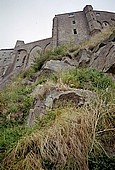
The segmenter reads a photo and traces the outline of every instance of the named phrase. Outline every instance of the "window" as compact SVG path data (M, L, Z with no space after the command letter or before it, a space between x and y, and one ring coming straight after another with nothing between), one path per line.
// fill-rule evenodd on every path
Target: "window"
M77 33L76 29L73 29L74 34L78 34Z
M100 16L100 13L96 13L96 16Z
M103 28L104 27L108 27L109 26L109 22L105 21L102 23Z
M75 24L75 20L74 19L73 24Z

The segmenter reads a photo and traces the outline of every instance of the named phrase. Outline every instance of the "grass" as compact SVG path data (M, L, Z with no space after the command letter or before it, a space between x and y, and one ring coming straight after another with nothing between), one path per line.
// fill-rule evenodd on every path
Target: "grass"
M107 170L105 169L113 170L115 166L115 160L112 150L114 146L115 136L114 138L115 124L115 82L113 82L111 78L104 74L95 70L87 68L81 69L74 69L70 70L65 73L62 72L58 74L54 73L49 76L43 75L36 79L32 85L22 85L21 83L23 79L32 79L36 71L40 70L45 62L52 59L61 60L63 56L70 55L75 57L78 53L80 49L87 48L93 48L102 41L106 39L110 36L112 31L111 29L97 35L90 40L86 41L78 46L70 45L61 46L53 50L48 51L44 53L40 53L35 60L35 64L20 75L0 93L0 153L0 157L1 163L0 168L3 170L42 170L68 170L72 169L77 170ZM52 85L59 90L66 90L69 88L79 88L91 90L95 93L95 100L90 103L88 103L81 107L76 108L73 103L65 103L65 105L55 109L47 109L45 115L41 118L37 118L35 125L31 128L26 127L26 119L33 104L34 100L30 94L38 84L43 84L42 90L36 93L35 96L40 96L43 101L47 91L51 89Z
M3 160L1 165L1 169L10 169L14 170L19 169L30 169L35 170L39 169L54 170L66 169L87 170L91 168L95 170L99 165L100 157L103 161L100 167L108 166L111 170L113 167L114 158L109 157L107 145L109 148L113 147L114 142L114 137L113 135L115 123L114 117L115 103L115 85L111 78L95 70L84 68L86 69L74 69L64 73L52 74L45 83L46 77L42 77L36 81L34 85L30 86L25 86L21 85L22 78L14 82L3 91L0 93L2 121L1 126L1 133L0 140L1 150L0 159ZM32 105L33 100L31 99L30 94L37 84L44 83L44 88L42 94L39 92L42 96L43 99L44 94L51 86L55 84L59 88L70 87L88 89L92 90L98 94L96 101L80 108L76 108L71 104L64 105L63 109L60 104L60 108L52 110L47 110L47 114L43 117L37 120L35 126L30 129L24 126L24 117L21 119L11 120L7 119L9 114L16 114L18 110L25 114L25 119L28 114L29 109ZM103 160L106 156L106 161Z
M21 137L22 136L24 135L26 129L25 124L28 113L29 115L29 110L33 103L33 100L31 96L30 95L32 88L28 86L21 85L21 81L23 80L18 77L10 84L3 89L0 93L0 159L1 161L4 157L7 151L12 148Z
M50 78L55 82L57 83L60 82L63 84L69 86L67 87L76 88L80 88L88 90L97 91L104 90L110 88L114 89L115 88L115 84L111 78L111 77L108 76L103 73L98 71L94 69L86 68L81 68L77 69L72 69L65 72L67 73L63 72L56 74L55 72Z
M96 169L97 165L99 165L99 157L106 158L109 162L112 158L109 157L106 151L103 147L103 142L100 135L102 130L106 134L108 129L111 130L111 136L111 140L115 140L112 136L114 132L114 126L115 124L113 114L114 113L113 106L115 107L114 103L108 103L108 106L101 97L97 97L96 101L90 105L86 105L82 107L77 109L73 107L67 106L63 108L60 108L52 110L48 110L46 115L41 119L38 120L35 125L31 134L27 136L25 135L12 150L4 160L3 166L8 169L30 169L34 170L41 169L58 169L74 169L87 170L89 169L89 165ZM102 162L110 167L107 162L108 161ZM114 167L111 161L111 169ZM110 122L112 119L113 123ZM96 163L93 162L95 159ZM108 141L110 138L107 138ZM108 113L110 114L108 117ZM107 121L107 123L104 122Z
M77 45L70 43L64 45L60 45L59 47L49 50L48 50L44 52L38 53L33 60L33 62L32 66L22 73L22 78L28 78L28 79L33 77L34 73L35 73L40 70L45 63L46 62L50 60L61 60L63 57L68 56L72 57L77 57L78 54L81 49L89 49L89 50L93 49L97 46L102 42L108 39L112 39L110 38L114 36L114 33L115 27L111 27L111 28L104 29L101 33L99 33L92 37L88 40L86 40L80 44Z
M49 50L44 53L37 54L39 55L35 57L34 62L33 68L36 70L34 71L36 71L40 70L44 63L50 60L61 60L67 52L67 48L68 49L66 45L61 45L63 46L60 46L52 50Z

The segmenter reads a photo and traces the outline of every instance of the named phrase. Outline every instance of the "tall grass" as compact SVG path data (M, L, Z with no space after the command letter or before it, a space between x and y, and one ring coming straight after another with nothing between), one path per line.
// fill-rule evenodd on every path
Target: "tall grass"
M27 86L21 85L22 78L14 82L5 88L0 94L0 111L1 117L0 121L1 125L0 129L1 131L0 135L1 139L0 142L2 154L0 154L0 158L3 159L0 169L5 170L71 170L69 169L78 170L96 170L107 166L107 168L113 170L114 165L110 158L112 151L108 150L114 146L114 141L115 121L114 117L115 109L115 83L110 78L95 70L87 69L77 69L71 70L65 73L54 74L47 78L44 76L35 81L34 86ZM96 97L94 101L77 108L71 104L64 105L64 108L60 107L52 110L46 110L47 114L37 120L35 126L31 130L25 127L24 126L24 120L28 113L33 103L33 99L31 98L30 94L37 84L45 82L44 90L39 94L43 97L48 88L49 90L53 80L53 85L64 90L69 87L88 89L94 91ZM41 68L46 61L53 59L61 60L64 55L75 52L77 54L81 48L93 48L101 41L110 36L111 30L102 33L104 34L98 34L90 40L83 43L78 46L62 46L50 51L41 54L35 59L35 63L30 69L23 73L23 78L31 78L35 72L41 69ZM24 115L19 122L18 120L8 120L9 116L14 115L21 111ZM111 161L110 163L102 162L103 167L99 163L99 158L104 156L104 159Z
M36 123L36 127L31 135L23 137L12 151L11 150L4 160L2 165L7 169L17 170L16 169L22 170L26 169L35 170L39 169L50 170L72 169L77 170L88 170L89 168L88 163L89 155L95 154L99 152L103 152L108 158L109 156L105 149L104 150L103 140L101 140L101 133L107 133L111 132L111 141L114 139L112 135L113 135L115 122L114 121L113 112L114 114L115 103L110 102L106 103L102 96L97 96L96 100L92 103L87 105L87 104L80 108L70 107L66 106L65 108L60 108L53 110L49 110L46 116ZM47 116L50 115L50 117ZM109 140L109 138L106 139Z
M58 82L62 82L62 84L67 85L69 87L75 88L79 88L91 90L95 91L100 90L98 91L103 90L108 90L106 89L110 88L114 89L115 88L115 84L111 77L108 76L103 73L98 71L98 70L87 68L80 68L78 69L71 69L65 72L57 73L59 74L54 73L50 78L51 79L54 81Z

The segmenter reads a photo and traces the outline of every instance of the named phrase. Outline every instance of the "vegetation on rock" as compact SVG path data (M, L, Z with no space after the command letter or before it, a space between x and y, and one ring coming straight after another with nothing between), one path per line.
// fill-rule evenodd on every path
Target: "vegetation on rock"
M3 89L0 93L0 159L1 163L0 168L3 170L9 169L14 170L68 170L72 169L77 170L113 170L115 166L114 146L115 136L115 82L107 75L94 69L86 68L80 68L68 70L67 72L52 73L48 76L44 73L40 74L36 79L34 77L37 71L40 70L45 62L52 59L61 60L65 55L69 55L69 53L77 53L79 49L87 46L91 48L93 45L91 40L74 49L72 45L59 47L55 50L49 51L44 54L40 54L35 60L35 64L28 70L22 73ZM82 106L77 107L73 104L68 102L66 105L51 109L52 108L46 108L46 114L38 118L32 127L27 127L27 118L29 114L29 110L35 105L35 98L33 98L31 94L38 84L44 84L47 90L52 83L60 90L68 88L78 88L92 91L95 95L95 99L89 103L88 101ZM44 97L45 92L43 92L40 97L44 100L45 96ZM23 81L30 81L31 83L24 84ZM95 41L100 43L100 39ZM111 34L107 34L107 36Z

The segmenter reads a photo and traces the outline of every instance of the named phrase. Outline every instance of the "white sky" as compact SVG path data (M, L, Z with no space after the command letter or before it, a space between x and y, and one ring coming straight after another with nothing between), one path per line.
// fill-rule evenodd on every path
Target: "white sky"
M85 5L87 5L91 4L94 8L96 10L105 10L115 12L115 0L0 0L0 49L3 48L12 48L15 46L16 40L22 40L26 43L46 38L51 37L52 33L52 21L53 17L57 14L69 12L80 11L82 11Z

